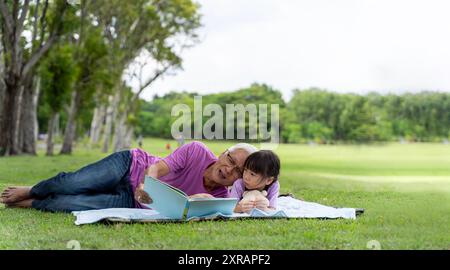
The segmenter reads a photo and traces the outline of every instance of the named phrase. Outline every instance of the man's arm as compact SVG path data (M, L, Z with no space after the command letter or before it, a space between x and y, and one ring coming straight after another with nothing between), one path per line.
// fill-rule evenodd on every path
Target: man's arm
M156 163L148 167L145 172L145 175L150 176L154 178L158 178L166 175L170 172L170 170L166 163L162 160L161 160Z
M157 179L160 177L167 175L170 171L169 167L167 165L164 161L161 160L154 164L153 164L146 169L143 175L137 188L143 190L144 186L145 175L146 176L150 176Z
M210 194L206 193L199 193L197 194L196 194L189 196L189 199L202 198L214 198L214 196Z
M147 204L152 203L152 199L148 194L148 193L144 191L144 186L145 176L147 175L157 179L160 177L167 175L170 171L169 167L167 165L164 161L161 160L154 164L153 164L146 169L141 179L140 178L140 182L135 191L135 199L142 203L146 203Z

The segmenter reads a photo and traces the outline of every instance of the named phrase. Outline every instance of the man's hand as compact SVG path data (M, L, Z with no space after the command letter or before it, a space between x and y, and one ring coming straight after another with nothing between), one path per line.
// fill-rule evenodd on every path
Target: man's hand
M213 198L215 197L210 194L206 193L198 193L200 194L196 194L189 196L190 199L197 198Z
M149 204L153 202L151 198L148 193L144 191L143 186L144 185L140 185L136 188L135 193L135 199L139 202L145 204Z

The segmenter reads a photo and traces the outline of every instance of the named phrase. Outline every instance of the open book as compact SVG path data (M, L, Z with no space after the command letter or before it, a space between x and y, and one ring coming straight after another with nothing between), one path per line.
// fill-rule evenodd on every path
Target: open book
M184 192L170 185L152 177L146 176L144 186L144 190L149 194L153 201L151 204L145 204L146 206L159 212L163 216L173 219L183 220L184 219L189 219L193 217L204 217L216 214L228 215L232 215L235 207L238 201L236 198L194 198L190 199Z

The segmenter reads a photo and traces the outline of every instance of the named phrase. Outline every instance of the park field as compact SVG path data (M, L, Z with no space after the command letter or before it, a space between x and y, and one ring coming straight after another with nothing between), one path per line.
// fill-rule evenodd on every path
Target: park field
M65 249L69 240L78 240L82 249L319 249L367 249L369 240L378 240L382 249L450 249L450 145L440 144L406 144L313 146L288 144L279 146L276 150L282 162L282 170L280 180L282 193L291 192L298 198L332 206L364 208L366 212L355 220L320 220L316 219L274 220L210 221L178 224L99 224L79 226L74 225L75 218L71 214L47 213L25 209L6 209L0 205L0 249ZM72 156L46 157L41 150L36 158L28 156L0 158L0 190L9 185L32 185L63 171L72 171L106 156L97 149L89 149L79 145ZM147 138L142 148L151 153L162 156L170 153L165 148L167 140ZM218 155L229 146L232 142L204 142ZM170 141L172 148L176 146L175 141Z

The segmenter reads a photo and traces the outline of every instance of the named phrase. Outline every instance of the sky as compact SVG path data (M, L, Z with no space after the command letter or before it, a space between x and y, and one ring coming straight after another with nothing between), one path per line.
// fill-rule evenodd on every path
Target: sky
M203 94L237 90L249 86L254 82L265 83L281 91L287 101L292 95L292 90L317 87L339 92L366 93L373 90L382 93L393 92L397 93L430 90L450 92L450 15L450 1L439 0L234 0L200 0L203 27L199 30L200 42L192 48L182 52L183 70L178 70L160 79L143 92L142 97L150 101L155 93L161 95L170 91L188 91Z

